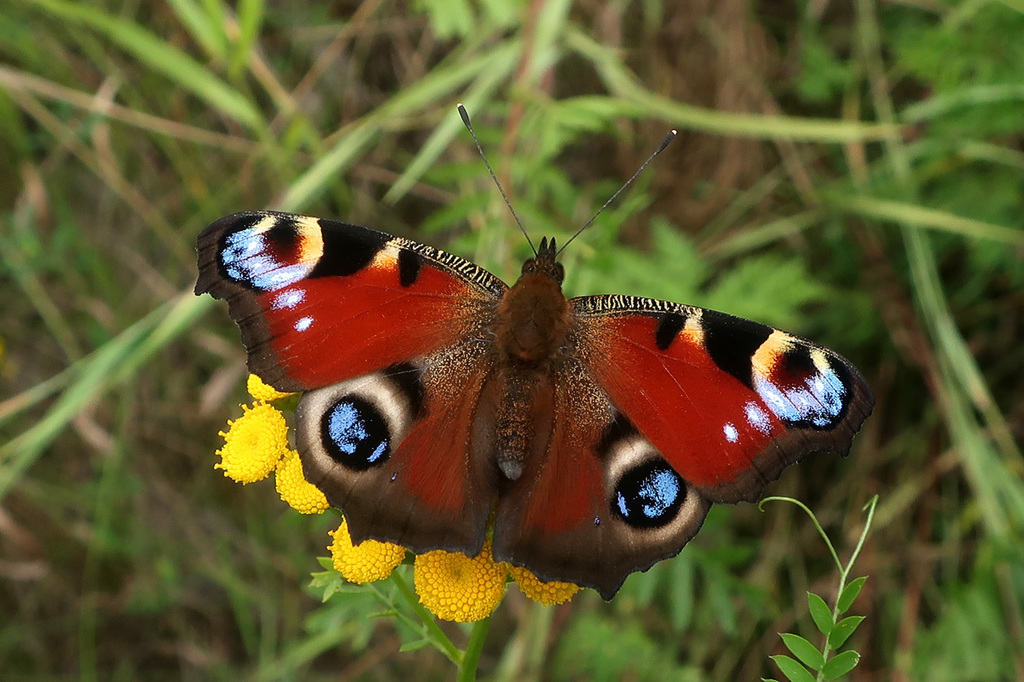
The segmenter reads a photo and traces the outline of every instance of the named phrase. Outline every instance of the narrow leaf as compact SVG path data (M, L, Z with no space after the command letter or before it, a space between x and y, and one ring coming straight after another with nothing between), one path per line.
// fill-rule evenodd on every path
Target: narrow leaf
M426 639L421 639L403 644L399 649L400 652L409 652L418 650L430 645L430 642Z
M783 640L786 646L800 661L808 667L816 671L821 670L825 662L823 655L819 649L806 639L798 635L790 633L780 633L780 636Z
M785 655L776 655L771 657L784 675L791 682L815 682L815 677L795 659Z
M863 616L850 616L839 621L828 636L828 642L830 647L835 650L839 649L855 631L864 618Z
M850 672L859 663L860 657L859 653L851 650L840 653L825 663L821 672L826 680L835 680Z
M811 616L820 632L827 636L831 631L834 625L833 616L831 610L822 598L816 594L808 592L808 606Z
M856 599L868 577L859 577L849 583L842 591L837 602L838 613L845 613Z

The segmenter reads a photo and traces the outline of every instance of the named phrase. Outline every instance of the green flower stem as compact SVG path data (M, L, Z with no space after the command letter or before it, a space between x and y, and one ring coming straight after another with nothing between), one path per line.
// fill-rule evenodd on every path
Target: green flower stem
M466 659L466 653L457 648L438 625L435 618L419 601L414 591L396 570L391 573L390 579L419 618L425 630L428 641L461 669Z
M792 503L802 509L809 517L820 535L823 539L831 554L834 562L842 573L843 568L842 564L834 547L826 533L811 510L801 501L793 498L780 496L769 496L762 499L758 504L759 509L763 512L765 503L772 501L780 501Z
M867 512L867 518L859 540L849 560L845 566L839 565L840 577L835 604L832 611L833 623L838 623L841 613L839 607L840 597L844 592L849 575L865 541L872 524L876 507L880 497L876 495L863 507ZM821 650L825 661L830 653L829 637L825 637L825 642ZM825 679L819 670L817 677L817 682L821 682ZM815 526L819 525L815 519Z
M457 676L457 682L471 682L475 680L477 667L489 629L491 617L490 616L473 623L468 644L463 656L463 660Z
M789 497L771 496L765 498L758 504L759 508L763 510L764 503L771 501L782 501L792 503L806 512L828 548L839 571L840 576L835 603L832 610L832 618L833 624L837 623L841 614L839 608L840 597L843 593L851 570L862 548L873 521L873 517L879 498L876 494L864 507L868 514L863 530L856 546L849 560L845 566L841 562L833 545L814 514L805 504L798 500ZM829 644L829 636L826 636L821 651L823 661L827 661L831 648ZM821 682L825 679L820 669L816 677L816 682Z

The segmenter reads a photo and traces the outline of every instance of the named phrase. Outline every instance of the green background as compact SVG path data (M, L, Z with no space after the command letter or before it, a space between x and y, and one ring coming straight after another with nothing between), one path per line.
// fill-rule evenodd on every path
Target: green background
M873 527L852 574L870 577L850 612L867 617L846 645L863 656L854 680L1009 680L1024 677L1024 491L1020 445L1024 421L1024 4L1021 0L675 1L445 0L343 2L7 0L0 9L0 647L3 679L449 679L453 666L433 648L399 652L419 635L390 617L371 619L382 603L365 588L319 603L322 591L308 587L333 519L301 517L281 504L269 482L238 487L212 468L219 431L245 400L243 350L223 305L193 296L195 236L208 222L239 209L276 208L347 220L427 242L475 260L508 281L528 254L454 109L461 100L530 234L565 239L628 177L671 127L681 136L564 255L568 292L646 295L710 307L778 326L833 347L861 367L879 402L847 459L813 456L768 489L807 501L846 559L864 526L863 504L880 495ZM718 508L681 556L633 578L610 604L588 591L556 610L532 606L512 587L495 615L480 663L481 678L506 680L749 680L782 675L769 657L786 651L780 631L821 641L805 603L808 589L834 600L838 574L807 516L790 504ZM445 625L454 642L464 647L465 630Z

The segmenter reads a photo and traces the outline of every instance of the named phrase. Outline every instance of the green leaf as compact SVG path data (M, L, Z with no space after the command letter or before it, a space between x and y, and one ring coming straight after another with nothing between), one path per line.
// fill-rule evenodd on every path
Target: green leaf
M790 682L815 682L815 677L795 659L785 655L776 655L771 657L781 671Z
M797 82L797 86L802 96L809 101L817 103L827 101L848 88L853 76L850 60L838 59L828 45L812 29L802 33L801 76Z
M472 10L467 0L421 0L414 4L415 9L427 15L430 24L438 38L445 40L450 38L467 36L474 28L481 29L476 21Z
M823 599L815 593L808 592L808 609L817 627L822 634L828 636L835 624L831 610Z
M850 672L859 663L860 655L857 651L846 651L839 654L827 661L821 671L826 680L834 680Z
M780 633L780 636L783 640L786 646L803 664L816 671L821 669L825 662L824 657L820 650L814 645L806 639L798 635L790 633Z
M834 627L828 637L829 646L836 651L842 646L853 633L864 619L864 616L850 616L839 621Z
M400 652L408 652L420 650L430 645L430 641L426 639L421 639L403 644L399 649Z
M868 577L859 577L852 581L844 588L837 601L837 609L840 614L845 613L856 599Z

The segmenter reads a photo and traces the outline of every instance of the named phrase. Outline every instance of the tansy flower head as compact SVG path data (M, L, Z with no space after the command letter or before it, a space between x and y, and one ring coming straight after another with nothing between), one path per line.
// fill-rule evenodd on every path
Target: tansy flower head
M218 434L225 438L225 445L217 452L223 460L214 467L223 470L226 476L238 482L249 483L263 479L271 473L287 449L287 425L281 412L269 404L258 402L252 407L242 405L243 415L236 420L228 422L229 430Z
M404 559L406 552L405 548L395 544L368 539L357 545L353 545L346 521L344 519L338 529L330 533L334 540L328 548L332 555L333 565L349 582L358 583L374 582L388 577L391 573Z
M509 571L522 592L532 600L550 606L563 603L571 599L582 588L576 584L555 581L549 582L543 582L527 569L515 566L509 566Z
M500 602L504 593L508 571L505 563L496 563L493 559L489 539L480 554L472 559L463 554L437 550L417 556L414 567L414 584L422 604L439 618L459 622L475 622L489 616Z
M277 465L276 474L276 489L281 498L293 508L303 514L319 514L325 512L329 507L326 497L318 488L306 481L298 453L291 449L286 449L285 453Z
M255 400L268 402L277 400L291 396L296 394L290 393L282 392L265 383L260 377L254 374L249 374L247 381L247 391Z

